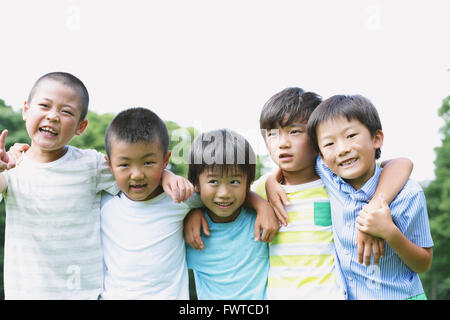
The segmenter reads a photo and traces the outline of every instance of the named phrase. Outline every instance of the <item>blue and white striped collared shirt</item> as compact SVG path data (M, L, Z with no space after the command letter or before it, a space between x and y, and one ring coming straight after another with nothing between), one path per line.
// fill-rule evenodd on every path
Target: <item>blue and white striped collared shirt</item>
M385 243L385 253L378 266L373 265L373 258L370 266L358 263L357 256L356 236L357 232L355 224L356 218L363 205L367 204L374 195L382 169L376 165L374 174L360 190L356 190L328 168L319 156L316 163L316 170L328 190L332 211L333 233L341 280L346 284L348 299L405 299L424 293L423 288L418 275L405 265L399 257L387 243ZM425 197L422 189L419 184L409 179L398 195L390 204L391 214L395 224L406 237L415 244L421 247L428 248L433 246L430 230Z

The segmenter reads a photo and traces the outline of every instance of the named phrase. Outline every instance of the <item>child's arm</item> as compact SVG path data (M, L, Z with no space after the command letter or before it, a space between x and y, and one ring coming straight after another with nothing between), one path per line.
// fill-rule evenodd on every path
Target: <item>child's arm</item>
M188 199L193 195L194 189L193 185L186 179L180 176L178 176L169 171L170 170L164 169L161 180L161 184L164 190L167 194L173 201L178 203L183 202Z
M383 239L388 243L406 265L416 273L422 273L428 270L431 264L432 256L432 248L423 248L415 244L408 239L393 222L388 204L380 195L379 199L376 199L380 208L375 210L369 210L367 207L361 211L356 221L357 229Z
M204 245L201 239L200 229L203 229L203 233L207 236L210 236L209 227L206 218L202 210L198 208L191 210L185 218L184 221L184 228L183 230L185 242L193 248L199 250L203 249Z
M279 228L279 224L273 209L271 205L265 200L252 191L249 191L244 205L253 208L257 211L257 214L255 222L255 241L260 240L266 242L271 242L276 234ZM261 236L261 230L263 231Z
M398 158L396 159L384 161L381 165L383 168L375 193L368 205L371 210L380 208L379 203L377 199L381 196L389 203L395 198L408 180L413 168L413 164L408 158ZM358 259L359 263L366 262L366 265L370 265L370 261L371 253L373 252L375 265L379 263L379 257L384 255L384 241L373 237L371 235L365 234L360 230L358 230L357 235Z
M278 181L281 181L282 177L281 169L277 168L276 172L268 176L265 183L266 192L267 198L273 209L277 217L282 225L287 226L288 220L288 216L283 206L289 206L290 203L286 194Z

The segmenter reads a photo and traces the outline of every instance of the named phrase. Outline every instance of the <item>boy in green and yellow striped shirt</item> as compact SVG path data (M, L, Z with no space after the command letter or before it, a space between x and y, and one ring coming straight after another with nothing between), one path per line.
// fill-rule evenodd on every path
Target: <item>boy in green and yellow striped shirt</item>
M327 192L323 183L315 171L315 161L317 154L313 149L306 131L306 125L310 115L321 101L320 95L310 92L305 92L299 88L287 88L270 98L263 107L260 119L260 127L272 160L278 165L282 173L282 185L290 202L287 212L289 224L284 223L269 245L270 263L267 290L267 299L345 299L344 288L338 284L336 276L336 263L332 229L330 204ZM267 175L257 180L252 186L252 190L267 200L265 185Z

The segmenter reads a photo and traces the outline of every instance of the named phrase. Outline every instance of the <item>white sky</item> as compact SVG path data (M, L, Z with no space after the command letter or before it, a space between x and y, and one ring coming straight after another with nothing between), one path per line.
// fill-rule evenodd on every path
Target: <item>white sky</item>
M404 156L414 161L413 178L420 181L434 178L434 148L440 145L439 129L444 123L436 114L443 100L450 92L450 0L418 1L299 1L200 0L130 1L47 0L43 1L1 1L0 6L0 98L17 110L21 108L33 83L39 76L52 71L68 71L79 77L87 85L91 98L90 109L99 113L116 112L132 106L150 107L165 120L172 120L183 126L193 126L202 131L226 126L240 132L249 139L258 154L267 154L258 130L260 109L269 97L288 86L296 86L319 93L324 98L340 93L364 95L372 101L379 111L385 135L382 159Z

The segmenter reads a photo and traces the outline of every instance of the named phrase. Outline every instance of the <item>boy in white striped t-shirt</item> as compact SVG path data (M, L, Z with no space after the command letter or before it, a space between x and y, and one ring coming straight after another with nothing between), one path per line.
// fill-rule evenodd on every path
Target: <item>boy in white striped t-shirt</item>
M278 208L274 203L274 208L283 225L269 246L270 260L267 294L268 299L344 299L347 295L347 288L338 271L339 267L335 252L329 196L323 182L315 171L316 153L305 130L310 116L321 101L320 95L310 92L305 92L299 88L288 88L276 94L267 101L261 113L260 125L271 158L279 167L277 178L287 196L285 208ZM399 179L380 184L379 192L394 196L403 185L410 173L396 160L396 164L385 171L393 178L394 171ZM361 263L364 255L368 264L372 250L376 264L383 249L383 244L368 235L359 232L358 253ZM267 199L266 183L267 175L256 181L253 187L256 192Z
M97 299L102 290L103 274L103 267L100 237L100 203L102 190L115 194L119 191L102 153L92 150L83 150L67 145L74 135L82 134L88 123L87 117L89 97L87 90L83 83L73 75L62 72L53 72L43 76L36 81L24 105L23 114L27 131L31 139L31 145L24 155L21 164L12 169L14 160L5 153L6 129L1 133L0 141L0 201L4 196L6 205L5 256L4 257L4 290L6 299Z

